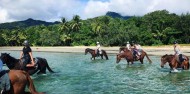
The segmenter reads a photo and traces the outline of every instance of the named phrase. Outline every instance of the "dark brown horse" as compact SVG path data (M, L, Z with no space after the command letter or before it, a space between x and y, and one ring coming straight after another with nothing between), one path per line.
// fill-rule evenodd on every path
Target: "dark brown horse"
M92 57L91 56L91 60L94 59L94 61L96 56L97 58L96 50L90 49L91 48L86 48L85 51L85 55L88 53L90 53ZM102 52L102 54L100 54L102 60L103 58L104 55L107 61L108 59L108 58L107 54L105 50L101 50Z
M32 80L30 77L30 76L27 72L19 70L10 70L8 73L10 80L11 87L9 91L5 91L5 94L45 94L43 93L38 93L36 90ZM25 92L25 89L27 85L28 87L30 92Z
M174 55L166 55L168 54L164 55L161 57L161 67L163 68L166 63L168 63L171 69L182 68L186 70L190 69L189 68L189 58L187 56L183 55L184 59L184 61L180 63L179 64L179 59L178 61Z
M32 68L26 68L25 72L26 71L31 75L37 72L39 72L36 74L45 74L46 72L46 67L51 73L55 73L54 72L49 66L46 59L38 57L34 59L37 65L37 66L36 68L30 67ZM11 69L22 70L24 66L23 65L23 64L20 59L16 59L8 54L6 53L1 53L1 60L4 61L2 62L6 64L9 69Z
M119 63L122 58L125 58L125 60L126 58L128 65L130 61L132 65L134 61L138 61L138 60L142 63L140 64L143 64L143 60L145 56L146 56L149 62L149 63L153 63L152 62L149 58L146 52L142 50L141 53L141 54L138 59L136 59L133 54L133 49L129 50L127 48L123 48L121 49L120 47L120 52L123 51L122 53L117 54L116 59L116 63Z

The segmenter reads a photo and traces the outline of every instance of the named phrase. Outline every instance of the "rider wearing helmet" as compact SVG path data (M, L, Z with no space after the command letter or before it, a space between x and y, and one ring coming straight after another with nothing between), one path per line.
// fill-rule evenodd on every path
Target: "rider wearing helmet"
M8 71L7 70L3 70L3 63L1 59L0 60L0 92L1 90L0 94L5 94L5 92L10 90L10 80L8 75Z
M129 42L129 40L126 45L127 49L130 50L131 50L131 46Z
M31 49L28 41L26 39L23 44L24 46L22 50L20 55L20 59L23 60L24 65L24 69L26 67L34 67L35 64L33 58L32 54L32 50Z
M175 58L178 59L176 60L180 62L180 63L184 61L183 57L182 56L180 45L179 46L176 40L174 43L174 52Z
M100 53L101 55L101 47L100 49L101 46L99 42L95 43L97 44L97 53L96 53L98 57Z

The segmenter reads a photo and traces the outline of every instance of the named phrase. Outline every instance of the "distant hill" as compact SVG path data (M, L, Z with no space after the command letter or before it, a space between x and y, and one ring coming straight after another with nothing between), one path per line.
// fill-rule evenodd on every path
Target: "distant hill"
M61 22L48 22L39 20L35 20L30 18L29 19L22 21L18 21L7 23L1 23L0 25L0 29L9 29L22 28L26 28L31 26L42 25L48 26L49 25L59 24Z
M120 18L125 19L125 20L130 18L134 16L122 16L118 13L109 11L106 13L106 16L109 16L115 18Z

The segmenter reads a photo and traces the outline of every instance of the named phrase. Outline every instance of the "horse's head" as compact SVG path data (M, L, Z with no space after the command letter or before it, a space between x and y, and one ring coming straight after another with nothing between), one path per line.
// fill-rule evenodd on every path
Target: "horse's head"
M174 55L166 55L168 54L164 55L161 57L161 65L162 69L167 62L170 63L171 63L172 59L173 59Z
M19 63L16 61L18 60L13 57L9 55L11 54L7 53L1 53L1 59L4 65L5 63L9 69L13 69L14 68L16 63Z
M8 58L10 57L9 53L1 53L1 57L0 57L4 65L6 62L8 62Z
M89 52L89 48L86 48L85 51L85 55Z
M116 56L116 63L119 63L121 59L118 53Z

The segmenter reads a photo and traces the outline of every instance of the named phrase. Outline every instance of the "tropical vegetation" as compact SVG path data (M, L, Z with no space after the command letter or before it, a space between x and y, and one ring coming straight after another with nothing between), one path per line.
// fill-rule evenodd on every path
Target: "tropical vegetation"
M137 16L133 16L127 19L120 18L116 17L112 17L107 15L93 18L85 20L81 20L80 15L75 15L71 21L67 21L64 17L61 18L61 22L56 24L50 25L39 25L26 27L6 28L0 29L1 34L0 39L0 46L21 46L24 40L29 40L30 44L34 46L83 46L81 45L90 46L94 45L98 40L102 45L107 46L120 46L125 45L127 41L131 42L135 42L144 45L166 45L171 44L175 41L178 41L179 43L188 44L190 43L190 15L189 13L178 15L174 13L170 13L166 10L158 10L147 14L141 17Z

